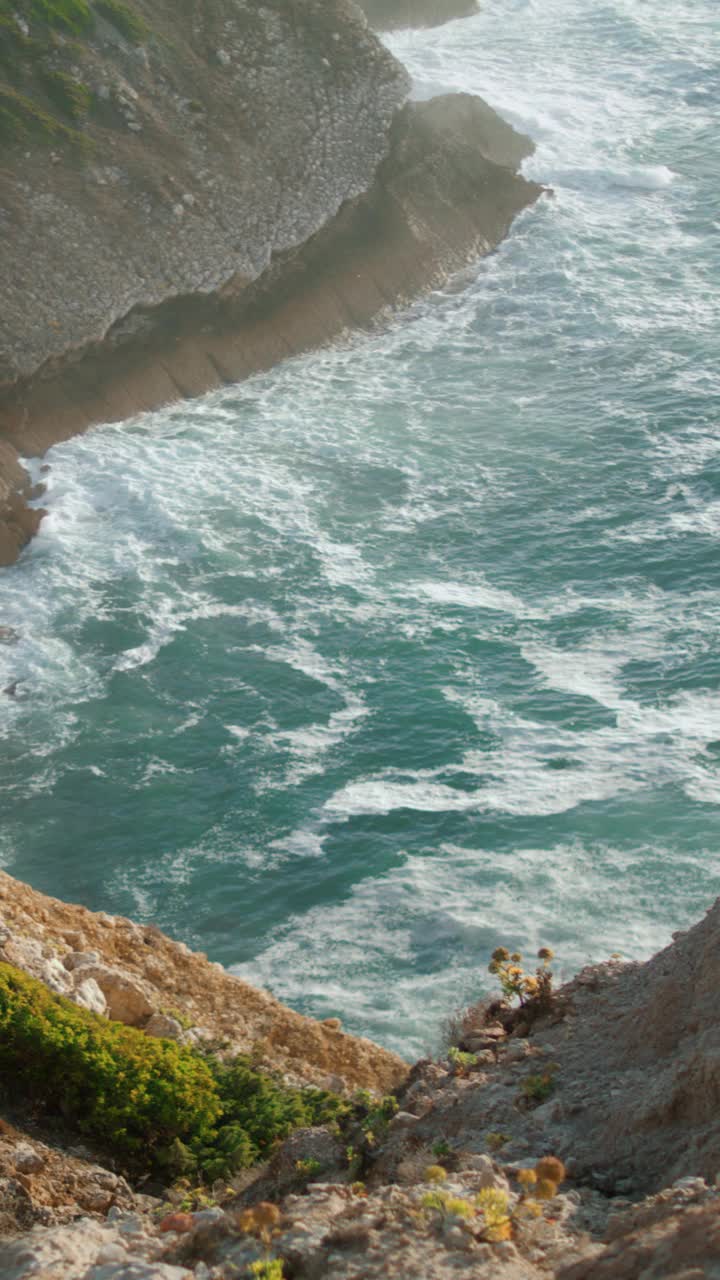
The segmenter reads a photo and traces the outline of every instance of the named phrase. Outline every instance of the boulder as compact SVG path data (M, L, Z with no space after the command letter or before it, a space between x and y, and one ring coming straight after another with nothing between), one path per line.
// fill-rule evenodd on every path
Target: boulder
M86 964L74 972L81 974L83 987L89 980L94 980L106 1002L108 1016L113 1020L119 1021L131 1026L143 1026L154 1012L149 994L141 983L122 971L103 964Z

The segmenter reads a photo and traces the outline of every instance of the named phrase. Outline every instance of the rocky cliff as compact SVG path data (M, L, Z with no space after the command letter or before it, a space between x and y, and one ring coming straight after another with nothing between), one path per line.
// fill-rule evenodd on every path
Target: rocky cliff
M378 316L385 308L436 284L469 259L492 248L540 188L517 175L520 158L532 148L476 99L402 107L408 88L407 74L378 41L351 0L270 0L262 9L246 0L210 0L202 6L145 0L58 0L54 7L0 0L0 224L0 268L4 284L0 341L0 563L9 563L39 517L24 511L27 486L16 455L32 454L94 422L118 419L238 378Z
M211 1189L135 1187L86 1149L57 1139L18 1113L0 1121L0 1271L6 1280L201 1280L233 1280L250 1274L311 1280L383 1280L387 1277L447 1280L462 1275L484 1280L698 1280L716 1275L720 1230L718 1093L720 1089L720 902L699 924L646 964L612 962L587 969L536 1008L487 1000L455 1019L457 1045L438 1058L417 1063L409 1075L392 1055L290 1013L152 930L56 902L2 876L3 955L83 1002L95 982L112 1016L121 978L147 1001L134 1015L151 1035L160 998L206 1026L220 1027L242 1043L260 1033L277 1060L305 1079L335 1071L339 1080L396 1088L398 1106L372 1105L346 1129L299 1129L263 1164Z
M96 1013L156 1035L194 1044L222 1040L233 1053L250 1053L270 1069L277 1069L294 1081L344 1089L367 1087L384 1092L401 1083L408 1069L399 1057L367 1041L344 1034L337 1020L320 1023L293 1012L268 993L254 988L151 926L143 928L131 921L53 900L0 872L0 958L42 981L55 992Z
M436 26L453 19L470 16L478 10L477 0L356 0L373 27L382 30L390 30L394 28Z

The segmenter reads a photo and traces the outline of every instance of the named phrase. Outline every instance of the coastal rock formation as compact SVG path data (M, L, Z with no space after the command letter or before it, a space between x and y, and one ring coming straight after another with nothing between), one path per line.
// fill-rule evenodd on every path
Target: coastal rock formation
M20 462L17 451L9 441L0 439L0 568L13 563L22 548L37 530L43 513L27 504L33 493L29 476Z
M388 308L444 281L451 272L499 243L515 215L538 197L540 188L517 174L520 158L532 149L479 100L465 97L400 107L408 91L407 73L378 41L351 0L271 0L261 11L247 0L215 0L199 8L132 0L142 30L133 40L99 15L80 43L54 31L49 61L53 71L88 89L87 111L69 140L67 127L54 120L53 151L47 139L3 142L0 267L5 283L0 335L0 558L7 563L37 525L41 514L24 509L29 484L18 461L96 422L115 420L230 382L376 318ZM30 105L48 107L45 79L19 82Z
M356 0L373 27L380 30L390 30L394 28L429 27L440 25L452 19L467 17L478 11L477 0Z
M222 967L165 936L159 929L54 900L0 872L0 958L43 981L50 989L82 1005L153 1034L167 1036L170 1022L179 1029L171 1037L200 1041L224 1040L237 1052L248 1052L269 1067L279 1069L290 1080L337 1088L365 1087L385 1091L398 1087L408 1070L401 1058L365 1040L293 1012L270 995L227 973ZM96 994L96 1004L91 1003L89 989Z
M163 1202L136 1193L83 1149L69 1150L16 1124L0 1123L0 1181L5 1215L0 1224L0 1273L9 1280L54 1280L233 1280L270 1253L297 1280L455 1279L460 1272L486 1280L697 1280L715 1275L720 1236L717 989L720 978L720 901L699 924L646 964L611 962L585 969L534 1016L487 1001L467 1011L459 1022L462 1049L416 1065L406 1080L397 1072L398 1111L381 1111L341 1137L327 1128L297 1129L266 1162L215 1188L210 1206L181 1186L162 1190ZM201 1014L213 1031L224 1027L229 1004L241 1043L261 1029L278 1062L294 1031L294 1052L283 1059L303 1079L317 1079L316 1040L298 1016L166 939L157 930L53 901L2 874L0 881L5 953L21 947L48 963L47 982L82 968L123 970L157 998L172 998L180 1024ZM353 1054L381 1087L393 1079L393 1056L322 1025L329 1038L323 1068L349 1080Z

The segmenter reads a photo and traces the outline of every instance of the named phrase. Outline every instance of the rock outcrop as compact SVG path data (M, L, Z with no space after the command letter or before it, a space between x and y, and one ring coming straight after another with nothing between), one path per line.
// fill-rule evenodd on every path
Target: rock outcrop
M69 141L66 126L54 141L4 142L0 216L0 270L4 283L0 336L0 561L7 564L37 525L41 514L25 506L30 486L18 460L97 422L119 419L230 382L372 320L392 306L442 282L449 273L498 244L516 214L537 198L541 189L517 175L520 157L533 149L475 98L402 106L409 85L405 71L380 43L350 0L271 0L260 10L248 0L212 0L200 7L132 0L144 32L134 42L101 16L80 43L54 31L47 66L87 90L90 107ZM26 87L45 108L46 81L37 78Z
M440 25L452 19L468 17L479 10L477 0L356 0L373 27L380 30L390 30L396 28L429 27Z
M461 1050L416 1064L404 1085L400 1079L397 1111L340 1135L325 1129L301 1129L288 1138L267 1163L215 1188L215 1204L183 1187L166 1190L164 1204L133 1192L116 1172L99 1167L89 1151L64 1152L45 1137L0 1123L0 1272L7 1280L233 1280L270 1255L296 1280L699 1280L715 1276L720 1245L719 1063L720 901L699 924L646 964L609 963L584 970L535 1017L486 1002L466 1012L460 1023ZM216 997L238 1001L227 977L154 931L47 899L3 875L0 890L5 951L25 945L34 966L49 965L45 981L59 981L57 962L71 975L88 967L132 973L134 982L197 1013L202 1008L214 1028L224 1026ZM277 1051L292 1026L292 1016L263 994L236 984L243 1003L233 1005L239 1020L266 1014L262 1029ZM325 1028L338 1052L335 1068L347 1076L348 1048L367 1056L372 1047ZM314 1059L302 1068L297 1040L295 1070L317 1078ZM274 1037L270 1018L278 1019L282 1037Z
M295 1013L268 994L227 973L222 967L165 936L159 929L54 900L0 872L0 958L19 968L80 1005L155 1035L194 1042L223 1040L236 1052L252 1053L255 1059L296 1082L351 1089L362 1087L384 1091L398 1087L408 1070L401 1058L365 1040L345 1034L337 1025L326 1025Z

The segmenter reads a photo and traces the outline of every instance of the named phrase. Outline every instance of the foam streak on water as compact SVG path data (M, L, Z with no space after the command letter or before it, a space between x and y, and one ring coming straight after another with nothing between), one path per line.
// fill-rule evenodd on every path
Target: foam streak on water
M612 951L643 957L696 917L718 892L720 820L720 304L719 170L720 26L712 0L485 0L477 18L391 38L421 97L458 88L481 94L538 142L526 171L555 192L521 218L499 252L450 288L415 305L384 333L297 360L241 386L67 443L50 452L49 515L35 544L0 581L2 622L19 628L19 643L0 646L0 686L20 679L18 698L1 701L2 865L41 888L92 906L151 918L300 1007L412 1054L432 1043L443 1015L484 988L488 951L501 941L525 949L554 944L566 972Z

